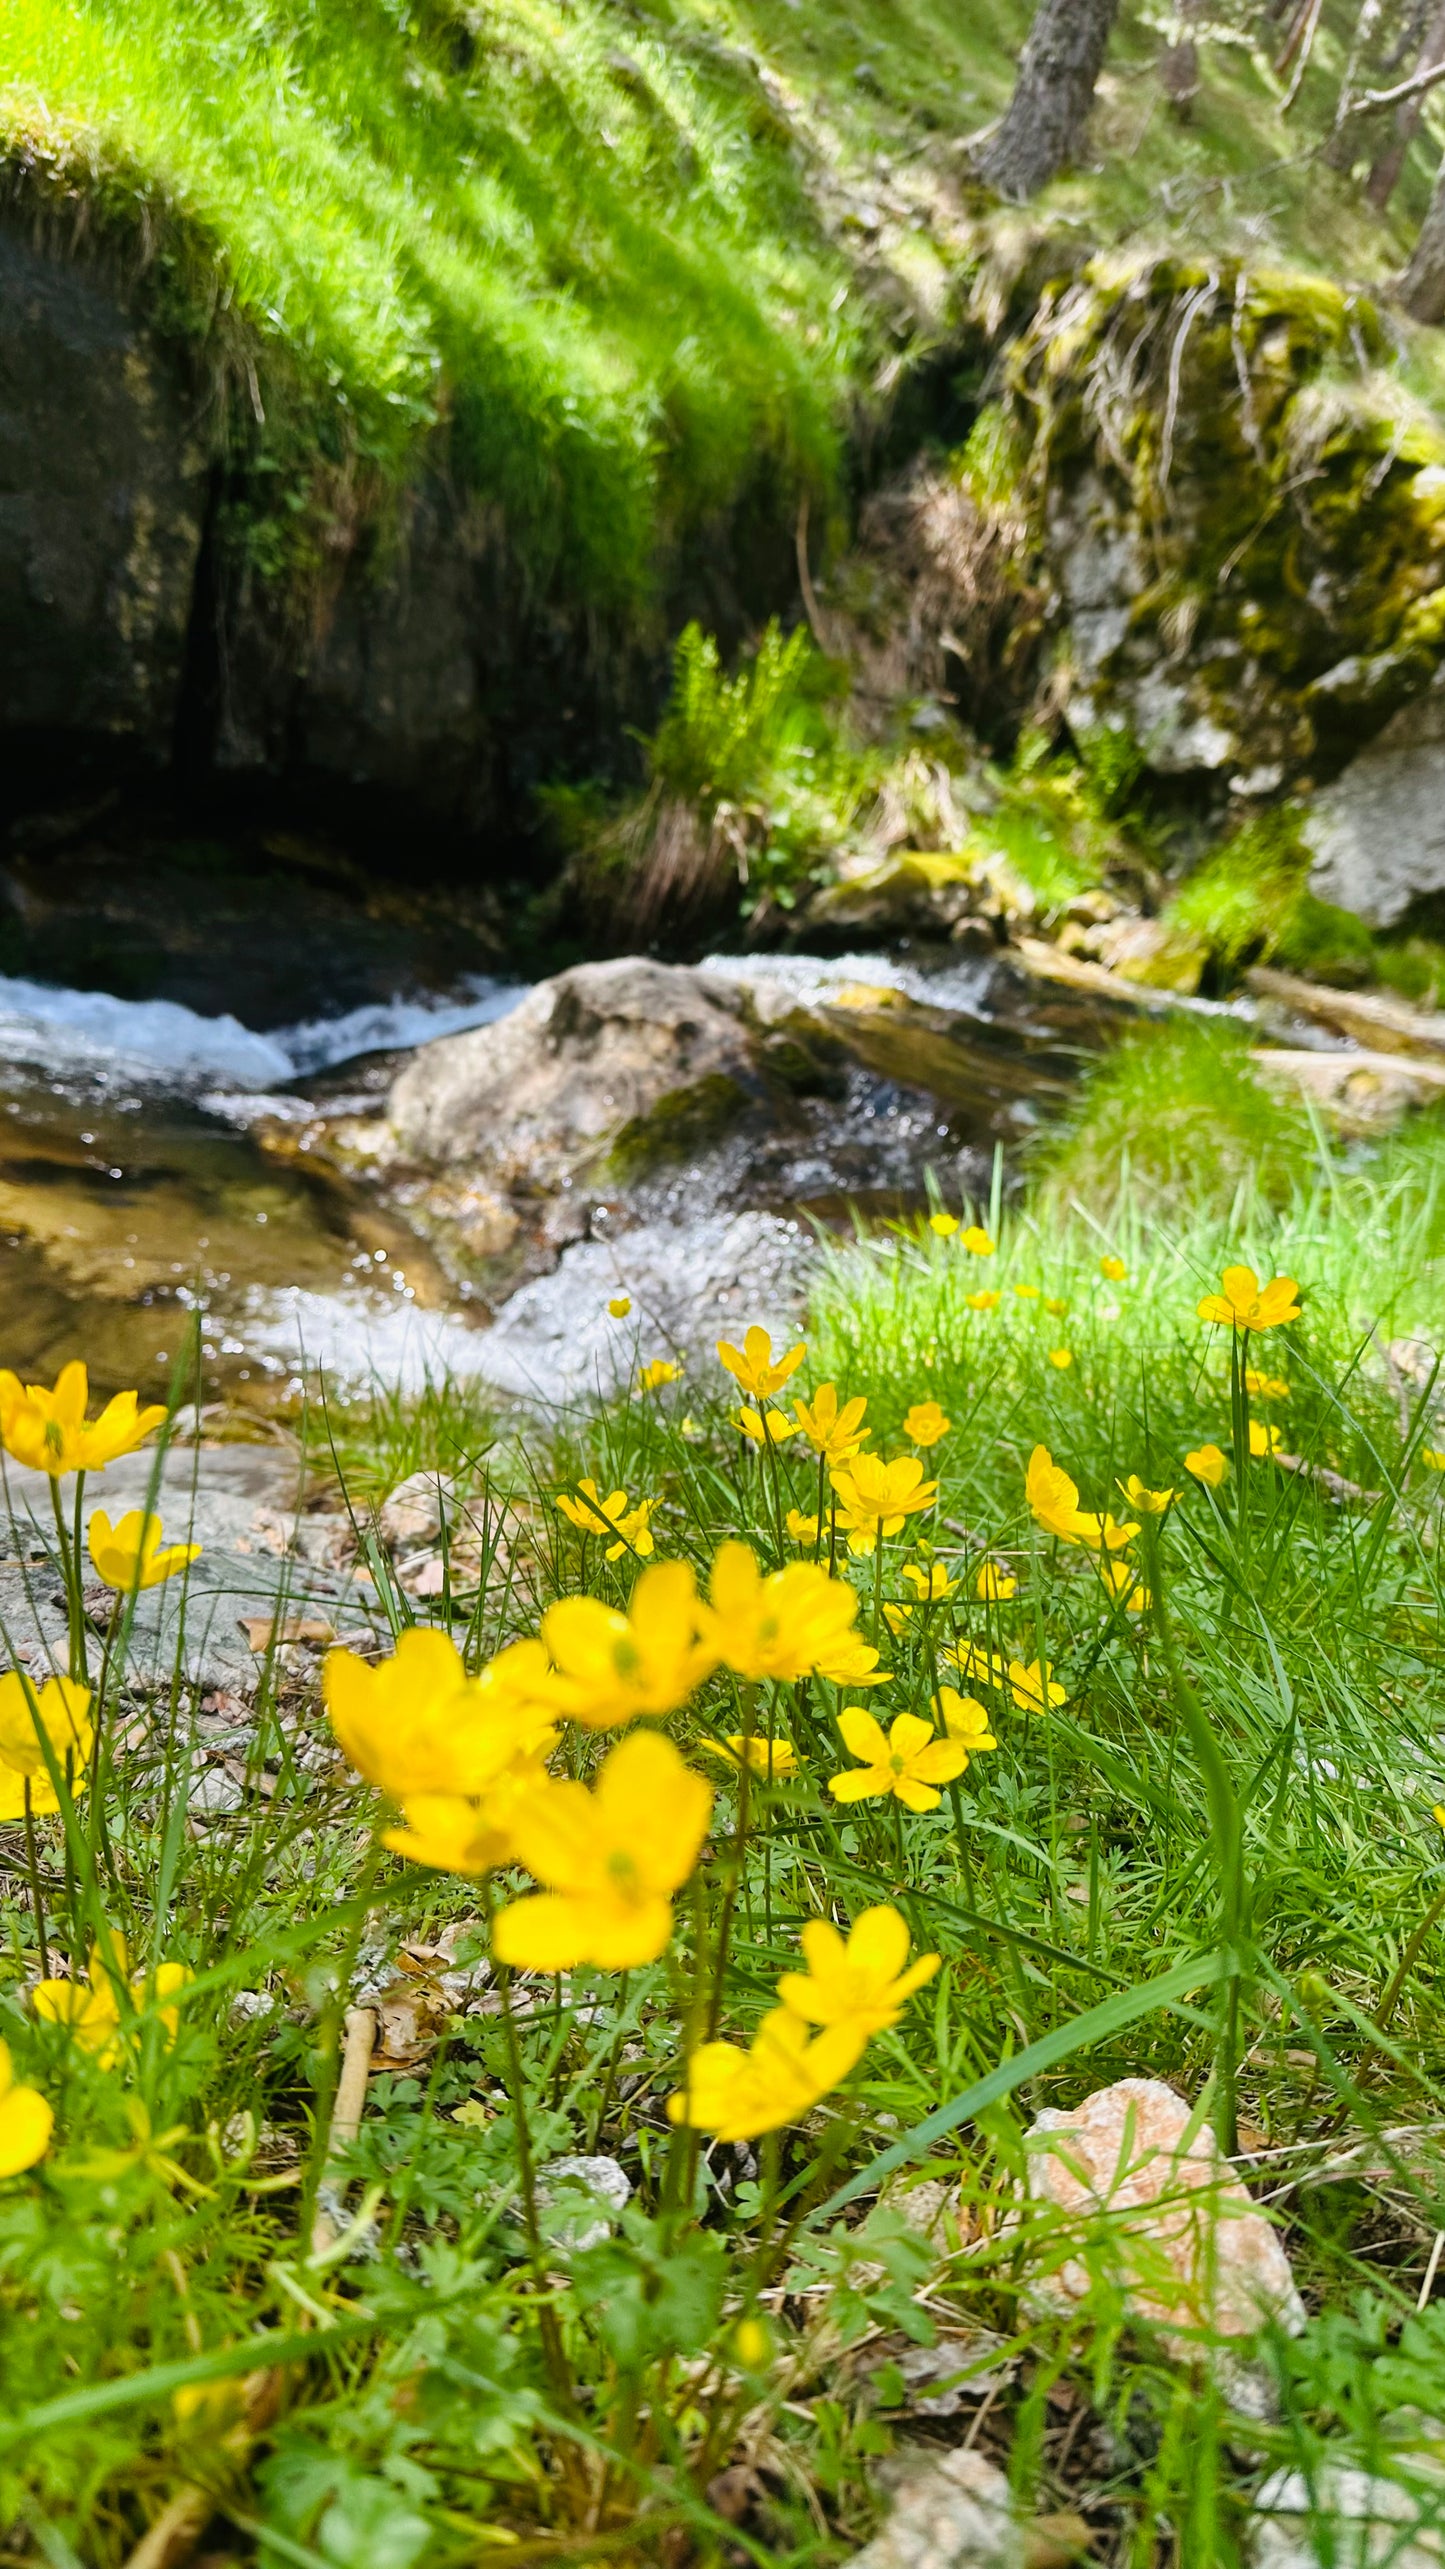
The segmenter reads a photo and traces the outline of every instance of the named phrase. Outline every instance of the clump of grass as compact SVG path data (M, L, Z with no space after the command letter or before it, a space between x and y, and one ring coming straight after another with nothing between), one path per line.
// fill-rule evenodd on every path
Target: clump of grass
M1141 1200L1175 1208L1188 1205L1225 1213L1241 1186L1255 1191L1263 1202L1278 1204L1298 1185L1316 1157L1315 1135L1303 1109L1255 1075L1246 1031L1233 1024L1179 1017L1129 1030L1110 1053L1086 1071L1067 1117L1039 1143L1039 1177L1045 1200L1061 1206L1076 1197L1102 1209L1132 1193Z
M1219 972L1228 977L1246 963L1263 962L1327 980L1360 981L1370 977L1375 961L1374 941L1366 925L1350 913L1319 900L1307 887L1312 855L1301 834L1301 814L1288 806L1248 820L1203 861L1163 910L1166 924L1203 939Z

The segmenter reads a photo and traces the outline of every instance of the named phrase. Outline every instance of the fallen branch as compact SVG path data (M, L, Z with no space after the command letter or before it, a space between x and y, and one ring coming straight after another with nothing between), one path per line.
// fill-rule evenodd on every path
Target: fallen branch
M331 2165L358 2137L364 2107L368 2075L378 2027L377 2013L368 2007L353 2007L346 2012L343 2058L333 2108L321 2181L323 2188ZM317 2211L311 2233L311 2252L314 2257L325 2253L340 2235L329 2211L324 2206Z

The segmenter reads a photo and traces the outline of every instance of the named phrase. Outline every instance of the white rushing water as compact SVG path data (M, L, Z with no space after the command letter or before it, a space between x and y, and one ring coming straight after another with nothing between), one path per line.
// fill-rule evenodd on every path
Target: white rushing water
M523 995L524 985L471 974L447 994L366 1004L340 1015L258 1032L231 1015L207 1016L168 1000L137 1001L0 976L0 1060L82 1079L122 1080L193 1091L219 1084L250 1093L269 1090L367 1053L404 1048L503 1016Z

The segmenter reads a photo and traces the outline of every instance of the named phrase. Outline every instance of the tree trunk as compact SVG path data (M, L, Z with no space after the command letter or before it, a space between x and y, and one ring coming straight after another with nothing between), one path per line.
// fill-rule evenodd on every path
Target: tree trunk
M1394 131L1389 142L1372 167L1366 189L1369 201L1383 213L1397 184L1424 109L1425 93L1402 102L1395 112ZM1417 71L1426 71L1445 61L1445 0L1438 0L1428 19L1416 67Z
M1414 251L1400 286L1400 299L1406 310L1419 322L1438 325L1445 320L1445 160L1442 161Z
M1082 143L1119 0L1040 0L1020 59L1014 95L998 129L978 156L979 175L1003 196L1019 202L1032 196L1076 157Z

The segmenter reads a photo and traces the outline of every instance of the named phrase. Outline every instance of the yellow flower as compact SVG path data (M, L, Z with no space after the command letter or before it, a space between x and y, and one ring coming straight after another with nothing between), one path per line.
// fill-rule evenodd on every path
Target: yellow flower
M1073 1360L1072 1352L1068 1348L1060 1347L1049 1351L1048 1360L1056 1369L1065 1370L1072 1366Z
M802 1764L793 1745L783 1737L770 1740L760 1734L729 1734L722 1742L708 1741L700 1743L709 1753L725 1759L737 1767L743 1765L770 1782L787 1780L802 1772Z
M629 1734L607 1757L593 1791L570 1779L552 1783L523 1804L512 1823L517 1857L545 1888L511 1903L497 1918L492 1939L498 1960L521 1969L558 1973L585 1964L608 1970L628 1970L659 1959L671 1937L672 1895L691 1874L706 1835L714 1798L710 1786L689 1770L671 1742L653 1731Z
M645 1393L651 1393L681 1377L682 1369L678 1364L665 1359L654 1359L640 1368L638 1376L639 1388Z
M1126 1281L1127 1271L1126 1261L1116 1255L1110 1254L1102 1257L1099 1263L1099 1273L1107 1280L1114 1282Z
M967 1768L968 1751L958 1743L937 1737L930 1724L915 1715L899 1714L886 1734L877 1719L862 1706L847 1706L839 1713L839 1729L850 1752L864 1763L829 1779L829 1790L839 1801L848 1802L891 1795L916 1814L937 1808L941 1797L935 1786L955 1779Z
M836 1387L830 1383L820 1386L811 1404L798 1399L793 1404L796 1421L815 1452L831 1463L847 1461L871 1437L871 1431L860 1426L868 1403L864 1397L854 1397L839 1407Z
M1041 1444L1032 1450L1026 1476L1026 1498L1038 1525L1065 1543L1117 1550L1132 1540L1139 1530L1137 1525L1119 1525L1109 1513L1102 1517L1079 1510L1077 1485Z
M0 2179L16 2175L36 2165L47 2154L53 2127L53 2110L38 2090L15 2083L9 2047L0 2040Z
M669 2120L712 2130L722 2142L743 2141L804 2118L855 2066L868 2038L851 2024L829 2026L811 2040L807 2021L781 2006L764 2015L749 2051L723 2041L705 2043L687 2061L686 2086L668 2099Z
M880 1652L856 1634L849 1634L820 1653L815 1662L814 1673L844 1689L887 1683L889 1672L878 1666Z
M914 1564L904 1565L902 1575L915 1589L920 1599L926 1602L937 1602L952 1594L956 1584L943 1564L935 1561L925 1566Z
M607 1306L608 1314L615 1318L625 1318L630 1314L632 1307L631 1297L624 1292L609 1299Z
M27 1806L34 1815L55 1813L59 1806L42 1745L42 1732L60 1769L68 1774L72 1794L85 1790L88 1764L94 1738L90 1690L69 1678L50 1678L37 1691L32 1680L17 1670L0 1677L0 1821L20 1818Z
M1134 1567L1125 1561L1100 1561L1099 1574L1106 1589L1116 1602L1122 1599L1128 1613L1140 1613L1150 1604L1150 1593L1142 1584Z
M1041 1288L1036 1285L1028 1283L1016 1283L1013 1287L1014 1295L1021 1300L1030 1301L1041 1299Z
M929 1227L941 1238L947 1238L956 1234L960 1227L957 1218L947 1212L939 1211L929 1216Z
M1017 1593L1019 1580L990 1559L981 1565L975 1581L975 1595L981 1602L992 1603L1008 1601Z
M162 1526L160 1518L131 1510L113 1526L106 1512L96 1509L88 1525L88 1545L93 1571L101 1582L121 1594L156 1586L180 1571L201 1554L199 1544L175 1544L162 1548Z
M1198 1306L1198 1316L1205 1321L1245 1331L1262 1330L1292 1322L1299 1317L1298 1286L1293 1278L1278 1276L1262 1289L1254 1270L1238 1264L1225 1269L1222 1278L1223 1292L1203 1297Z
M560 1513L584 1534L611 1533L618 1538L607 1547L604 1557L610 1562L621 1558L626 1551L645 1558L655 1550L649 1522L654 1501L643 1500L631 1509L626 1492L618 1488L603 1498L594 1479L589 1477L579 1480L577 1499L569 1493L559 1491L555 1502Z
M1437 1472L1445 1472L1445 1452L1423 1446L1420 1451L1422 1461L1431 1469Z
M120 2057L122 2018L132 2010L137 2017L151 2011L158 2016L168 2041L174 2041L179 2025L179 2007L168 2003L195 1977L187 1966L169 1961L133 1975L124 1936L111 1929L106 1946L98 1942L90 1952L87 1979L50 1979L39 1982L31 1993L35 2014L43 2020L64 2025L82 2048L95 2054L102 2068L112 2067Z
M1036 1660L1026 1665L1016 1660L1010 1661L1007 1674L1013 1702L1020 1711L1033 1712L1065 1703L1068 1699L1064 1688L1053 1679L1050 1665Z
M660 1717L676 1711L717 1664L719 1653L702 1632L704 1620L690 1564L672 1562L651 1567L638 1577L625 1614L589 1596L564 1598L547 1610L540 1633L556 1669L548 1690L556 1709L589 1728L611 1728L639 1717Z
M92 1423L85 1418L89 1395L87 1367L76 1360L63 1367L52 1391L38 1385L23 1386L14 1373L0 1369L0 1441L17 1462L59 1476L74 1471L96 1471L139 1446L166 1418L164 1404L138 1409L139 1394L132 1390L115 1396Z
M755 1324L746 1331L742 1350L728 1342L717 1342L717 1353L720 1361L739 1383L743 1391L755 1400L767 1399L775 1395L795 1373L806 1353L805 1343L801 1342L774 1361L770 1334Z
M971 1255L982 1258L991 1257L995 1252L995 1243L986 1230L974 1224L962 1233L962 1245Z
M975 1645L965 1642L959 1644L953 1656L961 1677L966 1681L973 1680L1001 1689L1007 1682L1007 1663L999 1653L982 1649Z
M933 1506L939 1484L924 1477L924 1467L916 1456L904 1456L885 1463L881 1457L860 1453L849 1463L829 1475L839 1504L838 1523L847 1532L850 1551L858 1555L874 1551L880 1534L888 1537L902 1530L908 1515Z
M816 1515L807 1515L793 1507L786 1512L785 1521L786 1529L791 1537L802 1546L816 1548L819 1540L820 1520Z
M907 1999L934 1977L942 1962L938 1953L928 1953L906 1968L910 1934L901 1913L888 1904L863 1911L845 1938L828 1919L812 1919L803 1927L800 1938L807 1971L783 1973L778 1982L778 1998L791 2013L821 2027L846 2025L868 2037L899 2022Z
M1228 1459L1217 1445L1210 1443L1187 1453L1184 1458L1184 1466L1191 1475L1212 1488L1220 1487L1230 1472Z
M1148 1488L1136 1474L1131 1473L1126 1480L1117 1483L1131 1510L1136 1510L1142 1515L1161 1515L1165 1513L1177 1494L1172 1487L1161 1491Z
M774 1409L762 1412L745 1405L738 1411L736 1423L744 1436L754 1443L778 1445L800 1432L797 1426Z
M484 1790L521 1749L540 1752L552 1744L556 1716L548 1656L538 1641L521 1641L499 1654L479 1679L469 1679L450 1635L424 1626L403 1631L391 1658L373 1667L345 1647L330 1650L323 1667L322 1692L332 1729L345 1755L366 1779L403 1804L417 1797L474 1795Z
M967 1755L996 1748L997 1742L991 1731L990 1718L985 1709L975 1698L962 1696L955 1688L941 1685L933 1707L950 1739L962 1745Z
M720 1546L713 1563L709 1587L710 1607L702 1610L702 1627L714 1659L745 1680L777 1679L789 1682L815 1672L830 1653L848 1647L859 1600L847 1582L832 1579L821 1564L799 1561L764 1576L747 1544L731 1540Z
M937 1402L930 1400L911 1406L903 1422L903 1432L912 1444L928 1449L939 1442L950 1431L951 1422Z
M1059 1297L1047 1297L1044 1302L1043 1307L1047 1313L1056 1317L1065 1315L1070 1307L1067 1299Z
M1281 1400L1289 1397L1290 1385L1286 1379L1269 1375L1252 1367L1246 1367L1244 1375L1245 1388L1249 1395L1265 1399Z
M884 1604L882 1610L885 1622L895 1638L902 1637L912 1619L914 1610L911 1604L889 1602Z
M513 1825L517 1812L551 1782L543 1753L517 1748L497 1769L480 1795L408 1794L401 1805L405 1827L382 1830L382 1843L398 1854L427 1868L476 1877L518 1860ZM547 1747L556 1735L546 1734Z
M1267 1426L1253 1420L1249 1421L1249 1444L1251 1456L1257 1460L1273 1456L1280 1448L1282 1431L1276 1426Z
M690 1414L685 1414L679 1422L679 1432L688 1442L704 1442L706 1432Z
M773 2361L773 2342L766 2325L755 2316L746 2316L738 2322L733 2339L733 2352L736 2363L743 2370L756 2373L764 2371Z
M1440 1827L1445 1830L1445 1804L1438 1803L1432 1806L1432 1815Z
M1001 1299L1001 1292L997 1289L985 1289L970 1294L964 1298L968 1307L976 1312L985 1313L991 1312L997 1308Z

